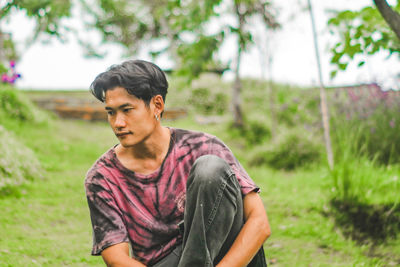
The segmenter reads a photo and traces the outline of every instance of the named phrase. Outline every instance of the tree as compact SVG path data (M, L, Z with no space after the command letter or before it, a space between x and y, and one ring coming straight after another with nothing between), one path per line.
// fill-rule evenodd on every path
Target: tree
M204 47L208 57L198 57L194 62L191 56L185 53L180 53L183 62L192 61L192 64L189 64L191 72L195 74L199 73L204 70L207 65L213 57L221 46L221 43L232 35L236 38L236 53L233 57L235 62L234 70L235 78L232 89L232 105L234 121L234 127L243 127L243 115L241 109L241 103L240 92L242 88L240 74L240 70L242 53L246 51L253 43L252 23L255 23L256 19L261 19L265 26L275 29L281 25L276 21L270 1L260 0L234 0L232 1L226 1L224 7L215 8L211 18L215 19L215 23L220 25L220 27L216 34L209 36L205 31L201 32L199 39L203 39L210 38L210 45ZM187 50L195 51L198 46L198 40L188 44L184 44ZM235 17L235 22L231 23L219 18L223 18L227 16ZM183 66L188 67L185 63Z
M384 19L396 35L399 40L400 40L400 14L393 10L386 1L387 0L374 0L374 2L379 11ZM400 2L397 4L400 5Z
M177 66L179 64L177 52L178 46L185 39L185 35L197 35L203 23L209 19L214 5L218 5L219 1L208 2L204 1L156 0L141 1L133 0L94 0L95 4L88 4L87 1L81 0L81 2L87 11L91 16L90 22L86 22L88 26L99 30L102 35L104 43L109 42L121 44L125 49L128 55L136 54L142 49L147 49L154 58L162 54L168 53Z
M0 72L6 70L5 64L9 61L18 59L18 54L15 47L15 44L12 38L12 34L4 32L1 27L1 23L5 22L14 12L25 12L26 16L33 19L36 23L31 42L35 41L42 32L51 36L56 36L61 39L62 39L65 28L61 26L61 19L70 16L71 2L70 0L55 0L51 1L47 0L11 0L9 1L1 1L0 5Z
M358 11L350 11L348 10L334 13L334 15L328 22L331 32L339 37L339 41L335 44L331 50L332 54L331 61L336 66L335 70L330 73L333 78L339 70L345 70L350 62L356 59L356 55L371 55L381 51L386 51L390 57L397 54L400 57L400 40L398 36L400 16L400 0L392 9L385 0L374 0L375 6L368 6ZM357 62L358 66L362 66L365 62L364 57L358 57Z
M321 114L324 133L324 139L328 162L330 169L333 170L334 164L333 154L330 135L329 112L327 99L326 97L326 93L322 78L322 71L320 61L318 42L317 35L315 27L314 14L313 16L312 5L311 0L308 0L308 4L311 21L313 34L314 44L316 56L317 63L320 88L320 100Z
M236 58L235 79L233 87L232 99L232 103L234 118L234 125L238 127L243 127L243 118L240 106L240 92L242 87L239 72L242 52L246 50L250 43L252 43L253 37L250 31L246 29L247 24L252 16L261 16L266 26L274 29L279 27L279 25L270 11L271 2L265 1L252 1L248 1L234 0L235 12L237 18L239 23L237 28L231 28L233 33L237 35L238 42Z
M275 28L279 26L273 15L270 2L265 0L189 0L185 1L177 0L150 0L144 1L122 0L96 0L100 8L94 10L91 6L85 5L94 18L92 25L102 32L103 42L114 42L122 44L129 54L134 54L145 46L155 58L160 55L167 53L175 64L174 68L178 74L187 76L189 81L202 73L219 65L217 54L222 44L226 38L232 35L236 37L237 43L235 74L235 80L233 88L233 98L234 122L235 126L241 126L243 122L240 106L240 98L241 82L239 74L241 54L252 44L251 22L255 16L261 17L268 27ZM222 16L234 17L236 21L232 24L221 19ZM211 25L217 25L218 29L211 32L209 29Z

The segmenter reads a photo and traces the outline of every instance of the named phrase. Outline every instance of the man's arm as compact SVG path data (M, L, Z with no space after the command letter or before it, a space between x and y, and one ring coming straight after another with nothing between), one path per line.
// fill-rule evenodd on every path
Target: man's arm
M245 223L231 247L222 260L218 263L216 267L239 267L246 266L251 260L271 233L267 215L265 211L264 206L260 197L257 193L251 192L244 197L244 207Z
M128 243L120 243L111 246L103 250L101 254L103 258L103 259L108 267L146 267L145 265L136 260L132 259L129 255L129 247Z

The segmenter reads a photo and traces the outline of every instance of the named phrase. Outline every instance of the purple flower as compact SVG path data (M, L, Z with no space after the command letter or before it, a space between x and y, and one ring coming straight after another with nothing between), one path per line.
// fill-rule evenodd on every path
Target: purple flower
M390 127L393 128L395 127L395 121L396 120L392 119L389 124L390 124Z
M15 61L13 60L11 60L10 63L11 68L14 68L15 66Z
M6 74L2 74L1 79L2 82L8 82L8 76Z
M356 102L357 102L357 101L359 98L353 91L352 89L348 89L347 92L351 100L351 101Z

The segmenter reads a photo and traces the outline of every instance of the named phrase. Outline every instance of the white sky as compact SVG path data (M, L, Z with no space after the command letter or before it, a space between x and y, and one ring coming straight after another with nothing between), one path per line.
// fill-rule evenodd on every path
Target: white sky
M19 49L24 50L21 60L17 64L17 70L24 77L16 83L19 88L34 89L87 89L95 76L113 64L123 62L126 58L120 58L121 50L117 45L107 45L105 48L109 55L103 59L87 59L83 57L83 50L72 37L68 43L62 44L55 39L49 44L43 44L39 42L25 49L23 43L33 30L33 23L24 18L23 14L14 14L8 24L2 23L1 27L13 33L14 38L20 41ZM299 3L306 4L306 0L287 0L278 2L281 10L280 17L284 28L274 33L265 33L262 39L256 41L256 46L243 56L241 72L242 76L259 77L272 77L273 80L285 83L305 85L318 85L318 77L309 12L299 10ZM340 0L312 0L318 35L324 84L328 86L335 85L347 85L372 82L387 82L400 72L400 59L394 56L389 60L385 60L385 55L381 54L367 59L364 67L358 68L353 63L346 72L339 72L334 80L329 80L329 74L332 68L329 64L328 44L334 41L326 29L327 14L326 9L356 9L371 4L373 0L360 0L356 1ZM261 72L263 66L260 59L266 59L265 55L260 55L258 47L265 51L268 46L272 50L272 68L270 72L264 68ZM220 56L226 61L235 50L235 46L228 42ZM167 61L155 62L162 67L169 67ZM232 73L227 72L224 78L228 79L232 78ZM145 54L137 58L150 59ZM263 28L257 27L258 31L262 32ZM92 37L98 40L98 35ZM71 24L78 23L72 20Z

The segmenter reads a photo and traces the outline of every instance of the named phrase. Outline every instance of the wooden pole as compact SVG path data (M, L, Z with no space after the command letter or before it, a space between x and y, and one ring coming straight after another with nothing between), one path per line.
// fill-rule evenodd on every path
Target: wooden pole
M330 136L329 117L329 112L327 103L326 92L325 88L323 84L322 74L322 70L320 62L320 58L319 51L317 35L315 27L315 23L312 8L311 0L308 0L308 4L312 27L315 51L317 63L319 80L320 94L321 111L324 134L325 147L326 147L328 162L330 169L333 170L334 166L333 154Z

